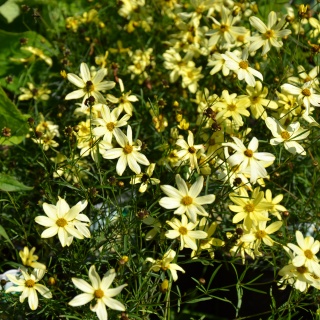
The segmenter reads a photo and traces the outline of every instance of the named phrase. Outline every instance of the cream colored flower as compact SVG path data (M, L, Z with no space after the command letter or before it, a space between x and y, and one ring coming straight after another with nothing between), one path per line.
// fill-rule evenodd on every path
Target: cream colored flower
M277 18L277 14L273 11L271 11L268 16L268 22L266 26L259 18L253 16L249 18L251 25L259 31L262 35L255 35L250 38L251 43L249 47L249 52L255 51L262 47L262 55L265 55L271 48L271 46L278 48L282 47L283 45L282 41L277 38L282 38L291 34L291 30L287 29L282 29L286 22L286 16L283 16L281 20L277 23L278 19Z
M289 242L287 245L295 254L294 258L292 259L292 263L295 267L299 267L306 266L310 272L315 274L318 277L320 277L320 269L319 260L316 255L319 251L320 247L320 243L318 240L314 240L314 238L310 236L303 237L302 233L297 230L296 233L296 238L298 246Z
M198 145L194 145L194 136L192 132L188 130L188 137L186 142L183 138L179 138L176 143L182 149L177 152L177 156L179 157L179 161L185 161L190 163L190 168L192 169L196 169L199 174L199 171L200 173L198 164L197 155L198 149L200 153L204 148L204 146L200 144Z
M99 320L107 320L108 316L106 306L114 310L121 311L125 311L125 307L122 303L115 299L113 297L119 294L122 290L127 284L122 285L114 288L110 288L111 285L116 276L116 273L114 269L110 269L105 275L102 280L96 270L94 265L92 265L89 270L89 277L91 284L82 279L76 278L72 278L72 281L77 288L84 292L84 293L78 295L69 302L69 305L75 307L83 305L95 299L94 305L90 304L90 310L96 313Z
M227 143L223 143L223 146L232 148L236 151L232 155L227 158L227 160L231 167L240 165L240 172L246 174L250 174L250 183L256 183L257 179L267 177L267 172L264 167L270 166L274 161L275 157L273 154L264 152L257 152L258 147L259 143L257 138L255 137L250 141L247 148L244 145L242 141L239 138L233 137L234 143L229 142Z
M67 100L83 98L83 102L91 96L95 97L95 103L105 103L105 97L99 92L111 89L115 86L115 82L111 81L102 81L104 77L105 77L107 73L107 69L100 69L93 77L86 63L81 63L80 68L80 72L81 78L75 74L71 73L68 73L67 76L68 79L71 83L80 88L77 90L70 93L66 95L65 99Z
M147 167L146 173L141 173L131 178L130 183L131 184L136 184L141 183L139 190L139 192L144 193L147 189L149 183L153 184L151 185L159 184L160 182L160 180L156 178L153 178L151 177L153 173L155 167L155 163L151 163L148 168Z
M132 130L130 125L128 125L127 130L127 135L121 132L116 138L117 141L121 148L115 148L104 151L101 155L106 159L114 159L119 158L116 167L117 174L120 176L122 175L128 165L131 170L137 174L141 174L141 168L138 163L148 166L150 164L146 156L139 152L142 144L140 140L137 140L137 144L135 146L132 140Z
M306 155L306 151L304 149L297 141L303 140L308 137L311 131L301 128L299 122L295 122L291 124L285 128L282 126L280 122L273 118L267 117L265 121L267 126L271 131L274 138L270 140L270 145L277 145L283 143L286 150L293 154Z
M272 193L270 189L267 189L265 192L265 199L271 206L272 207L268 210L270 214L271 214L277 217L279 219L277 220L282 220L282 218L279 212L283 212L288 210L284 207L285 206L280 205L281 200L282 202L283 196L282 194L279 194L273 198L272 197Z
M110 94L107 94L106 99L112 103L117 104L120 111L120 114L123 110L130 116L132 116L133 111L133 107L132 102L137 102L138 98L134 95L132 95L130 91L126 93L124 91L124 87L122 79L119 78L119 84L121 93L121 97L117 98Z
M202 206L203 205L212 203L215 199L215 195L206 195L198 197L203 187L204 180L203 176L198 177L194 184L189 189L185 181L177 174L175 178L178 189L175 188L169 185L164 185L160 186L161 190L169 197L160 198L159 204L163 207L167 209L175 209L174 214L182 215L186 213L190 220L194 223L196 223L198 214L204 216L208 216L208 214Z
M147 258L146 261L153 263L151 270L158 272L161 270L166 271L170 271L173 279L175 282L178 278L177 271L185 272L178 264L172 263L171 262L175 259L176 253L174 250L170 249L163 255L163 257L164 258L155 260L152 258Z
M25 88L21 87L20 90L22 93L18 98L19 101L24 101L32 99L36 100L41 100L45 101L49 100L50 96L51 90L46 88L46 84L42 84L41 86L35 87L34 83L28 82L27 84L28 88Z
M229 51L224 54L222 54L222 56L226 61L226 66L237 74L239 80L245 80L248 85L254 87L255 85L255 77L261 79L259 80L263 81L263 77L261 73L258 71L250 67L248 61L247 62L248 56L248 50L245 48L242 53L241 58L237 56L234 52Z
M90 221L86 215L79 213L87 207L87 201L81 201L71 208L69 206L65 200L59 197L56 205L45 203L43 205L43 209L47 216L37 216L35 219L36 223L48 228L40 234L42 238L49 238L58 235L60 242L63 247L70 246L73 240L73 236L79 239L90 238L90 232L88 228Z
M306 82L301 88L288 83L281 85L281 89L286 91L290 94L297 96L300 103L303 103L306 109L307 114L309 114L311 105L316 107L320 107L320 95L315 93L314 94L314 89L312 87L312 82Z
M25 246L24 249L19 251L19 255L22 261L23 265L33 267L31 268L46 270L46 266L43 264L36 261L37 259L38 261L38 257L37 255L33 255L36 249L34 246L30 251L29 248Z
M121 108L115 108L111 111L107 105L101 104L101 118L94 119L92 124L98 126L92 130L93 135L99 137L103 136L103 138L106 142L111 143L113 136L117 137L120 133L120 127L127 125L127 121L131 117L127 114L118 120L121 113Z
M237 213L232 220L233 223L237 223L244 220L244 224L249 231L252 225L257 225L261 221L269 221L267 212L271 207L269 203L264 200L264 195L263 191L260 191L260 187L256 187L253 191L250 197L245 189L241 188L239 193L231 193L229 196L234 203L233 205L229 205L230 210Z
M22 304L27 297L28 299L28 303L31 310L36 310L38 307L38 300L37 291L46 298L52 298L52 294L48 288L43 285L38 283L43 277L46 271L38 269L36 269L30 274L22 270L21 269L22 278L16 278L16 276L9 274L6 275L9 280L16 285L9 287L6 291L6 293L13 292L22 292L19 299Z
M174 239L179 237L180 241L180 251L184 248L190 248L193 250L197 250L196 239L203 239L207 238L207 233L203 231L199 230L193 230L198 224L198 222L194 223L188 221L187 215L182 214L181 219L181 223L178 219L174 218L170 221L165 222L171 226L172 230L166 231L165 236L170 239Z

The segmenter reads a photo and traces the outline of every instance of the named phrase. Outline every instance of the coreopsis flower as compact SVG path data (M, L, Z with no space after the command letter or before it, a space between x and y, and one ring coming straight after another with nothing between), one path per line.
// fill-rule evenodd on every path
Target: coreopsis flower
M210 75L213 75L220 71L222 71L223 76L228 76L230 72L230 70L225 63L226 61L219 52L213 54L208 58L208 62L207 66L212 67L213 65L213 67L210 72Z
M320 243L317 239L316 242L313 237L309 236L303 237L303 235L298 229L295 234L298 246L292 243L288 243L287 246L293 251L295 255L292 260L292 264L296 267L300 267L305 266L310 272L315 274L318 277L320 277L320 269L319 260L316 255L320 248Z
M184 88L188 88L188 89L191 93L195 93L197 91L198 87L198 81L204 77L204 76L201 72L202 68L201 66L197 68L195 67L187 67L184 69L183 70L181 74L182 78L182 87Z
M38 261L38 257L37 255L33 255L36 249L34 246L30 251L29 248L25 246L24 249L19 251L19 255L22 261L23 265L33 267L31 268L46 270L46 266L43 264L36 261L37 259Z
M92 265L89 270L89 277L91 284L82 279L76 278L72 278L72 281L77 288L84 292L84 293L78 295L69 302L69 305L75 307L83 305L95 299L94 304L90 304L90 310L96 313L99 320L104 320L108 319L108 316L106 307L110 307L108 308L119 311L125 311L125 307L122 303L115 299L113 297L119 294L122 290L127 284L122 285L114 288L110 288L113 281L115 279L116 273L114 269L110 269L104 276L102 280L96 270L94 265Z
M237 223L244 220L244 224L249 231L252 225L257 225L261 221L269 221L267 212L271 207L269 203L264 200L264 195L263 191L260 191L260 187L256 187L253 191L250 198L245 188L241 188L239 193L231 193L229 196L234 204L229 206L230 210L237 213L232 220L233 223Z
M239 80L245 80L248 85L254 87L256 82L255 77L261 79L259 80L263 81L263 77L261 73L258 71L250 67L248 60L248 52L247 48L244 48L240 59L234 52L229 51L224 54L222 54L222 56L226 61L226 65L228 68L236 73Z
M164 185L160 186L161 190L169 197L160 198L159 204L163 207L167 209L175 209L174 214L182 215L186 213L190 220L194 223L196 223L198 214L204 216L208 216L208 214L202 206L203 205L212 203L215 199L215 195L212 194L198 197L203 187L204 180L203 176L199 176L193 185L189 189L185 181L177 174L175 178L178 189L175 188L169 185Z
M132 116L133 111L133 107L132 102L137 102L138 98L134 95L132 95L130 91L126 93L124 91L124 87L122 79L118 78L121 93L121 97L117 98L110 94L107 94L106 99L112 103L117 105L120 111L120 114L123 110L130 116Z
M57 136L52 132L49 131L43 134L40 131L39 136L40 137L34 138L32 138L32 141L42 146L43 150L46 151L50 148L55 148L59 146L59 143L53 139Z
M195 63L191 60L193 56L192 52L188 51L184 57L182 58L177 50L173 48L170 48L163 53L164 60L164 68L168 70L172 70L170 73L169 78L172 83L176 82L186 68L191 68L195 67Z
M122 118L118 120L122 110L118 107L110 111L110 109L107 105L101 104L101 117L97 118L92 121L93 125L98 126L92 130L93 135L99 137L103 136L103 138L106 142L111 143L113 136L117 137L120 133L120 127L127 125L127 121L130 117L129 114L125 114Z
M307 114L309 114L311 105L316 107L320 107L320 94L318 94L314 93L314 89L312 87L312 82L306 82L302 87L298 87L291 84L282 84L281 89L286 91L290 94L297 96L300 103L303 103L306 109Z
M212 222L211 225L206 217L202 217L199 223L199 230L201 230L207 233L207 238L199 240L199 245L197 251L193 250L191 254L191 257L195 257L200 254L203 250L207 250L210 255L210 258L213 259L214 257L214 248L212 247L219 247L224 245L226 243L222 240L217 238L212 237L215 232L218 225L218 223L216 222Z
M282 29L286 22L286 16L284 15L281 20L277 23L278 19L277 18L277 14L273 11L271 11L268 16L268 21L266 26L259 18L252 16L249 19L251 25L258 30L262 34L252 36L250 39L251 45L250 43L249 50L250 52L255 51L262 47L262 55L264 55L270 50L272 46L279 48L283 46L283 42L279 39L287 36L291 34L291 30L287 29Z
M22 292L19 299L22 304L27 297L28 299L28 303L31 310L36 310L38 306L38 298L37 291L44 297L49 299L52 298L52 294L48 288L43 285L38 283L43 277L46 271L38 269L36 269L30 274L22 270L21 269L22 277L18 278L12 274L6 274L7 278L16 286L9 287L6 291L6 293L11 292Z
M271 224L267 226L267 221L259 221L257 225L252 225L249 231L249 233L244 234L241 238L242 241L247 242L253 242L254 244L254 253L256 256L263 255L258 251L262 241L265 245L272 246L273 246L274 242L274 240L269 235L274 233L280 229L282 225L282 221L278 221Z
M282 220L282 218L279 212L283 212L288 210L284 207L285 206L280 205L281 200L282 202L283 196L284 195L280 194L272 198L272 193L270 189L267 189L265 192L265 199L271 206L272 207L268 210L270 214L271 214L277 217L279 219L277 220Z
M2 274L0 274L0 290L6 290L10 287L14 285L8 278L7 275L9 274L20 277L21 276L21 272L20 268L18 269L14 269L8 270Z
M18 98L19 101L24 101L32 99L37 100L47 101L50 97L51 90L46 88L46 84L43 84L37 87L33 84L33 83L29 82L27 84L28 88L24 88L22 87L19 89L22 93Z
M291 124L285 128L282 126L280 122L273 118L267 117L265 121L266 125L271 131L274 138L270 140L270 145L277 145L283 143L286 150L293 154L306 155L306 151L304 149L297 141L304 140L310 133L310 131L302 128L299 122L295 122Z
M256 183L257 179L267 177L267 172L264 167L270 166L274 161L275 157L273 154L265 152L257 152L258 147L259 143L257 138L253 137L246 148L243 143L240 139L236 137L232 137L234 143L229 142L221 144L226 147L232 147L235 151L227 160L231 167L239 165L240 167L240 172L250 175L250 183Z
M192 132L188 130L188 136L187 141L181 138L178 139L176 143L182 149L177 152L177 156L179 157L179 161L186 161L190 163L190 168L192 169L196 169L199 173L199 168L198 164L197 155L198 150L200 151L204 149L204 146L199 144L200 145L194 145L194 136Z
M147 257L146 261L153 263L153 264L150 270L157 272L161 270L166 271L170 271L173 280L176 281L178 278L177 271L181 271L181 272L185 273L184 269L179 266L179 265L175 263L170 263L175 259L176 253L174 250L170 249L163 255L162 259L153 260L155 259Z
M229 94L228 90L223 90L222 95L222 99L215 104L215 108L219 111L216 116L217 122L221 118L230 118L230 116L239 127L244 125L243 119L242 121L242 116L249 117L251 113L246 109L249 107L250 103L249 99L245 97L237 97L236 93Z
M247 97L249 100L251 115L256 119L263 118L261 119L265 120L267 116L266 108L268 108L274 110L278 108L278 106L276 102L272 100L266 99L266 98L268 94L268 88L266 87L262 88L262 84L260 81L256 81L255 85L254 87L250 86L247 86L246 89L247 95L239 96L239 98L242 97Z
M309 73L306 72L304 67L300 65L299 65L297 69L299 77L289 77L288 80L291 83L299 85L303 85L304 83L309 82L311 86L315 89L317 89L318 88L320 83L318 79L318 77L320 70L319 66L315 66L314 68L309 71Z
M156 178L152 178L152 175L155 167L155 163L151 163L148 168L147 167L146 173L141 173L131 178L130 183L131 184L136 184L141 183L140 187L139 188L139 192L144 193L147 189L149 183L151 183L153 185L159 184L160 182L160 180Z
M149 161L146 156L139 152L141 149L142 142L139 140L137 140L136 145L133 143L132 136L132 130L130 125L128 125L127 130L127 135L121 132L116 138L117 141L121 148L115 148L103 151L102 156L106 159L114 159L119 158L116 167L117 174L121 176L125 170L127 166L133 171L137 174L141 174L141 168L138 163L142 164L147 166L150 165Z
M115 86L115 82L111 81L102 81L104 77L105 77L107 73L107 69L103 68L97 71L93 77L86 63L81 63L80 68L80 77L72 73L68 73L67 77L69 81L80 89L72 92L66 95L65 99L67 100L83 98L83 102L91 96L95 98L95 103L105 103L105 99L100 91L103 91L111 89Z
M188 219L186 215L182 214L180 222L177 218L172 218L171 221L166 221L167 225L168 223L172 229L165 232L165 236L170 239L174 239L179 237L180 241L180 251L184 248L190 248L193 250L197 250L196 239L203 239L207 238L207 233L201 230L192 230L197 226L199 222L194 223L192 222L188 222Z
M288 254L290 258L288 265L284 266L279 272L279 275L283 277L278 281L278 286L282 286L278 289L284 290L287 284L302 292L306 292L311 285L318 289L320 288L320 282L317 276L314 275L307 267L303 265L299 267L294 266L292 262L295 256L293 252L287 247L283 246L284 249Z
M42 232L41 237L44 238L49 238L58 235L59 241L63 247L70 246L73 240L73 236L79 239L90 238L90 232L88 228L90 221L86 215L79 213L87 207L87 201L80 201L74 206L70 208L67 202L63 198L58 197L58 201L56 205L45 203L43 205L43 209L47 216L37 216L35 219L36 223L48 228Z
M206 33L207 36L210 36L208 44L210 47L214 46L220 42L225 42L230 44L235 42L237 37L246 34L247 28L234 26L234 24L240 20L240 16L233 16L231 11L222 5L221 10L221 22L217 21L215 18L211 17L214 23L212 27L214 28Z

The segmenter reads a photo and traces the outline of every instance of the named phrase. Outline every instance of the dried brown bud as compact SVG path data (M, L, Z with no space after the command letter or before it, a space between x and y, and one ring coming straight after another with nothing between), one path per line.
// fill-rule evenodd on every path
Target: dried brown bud
M10 137L11 135L11 129L6 127L5 126L2 130L2 136L6 137Z

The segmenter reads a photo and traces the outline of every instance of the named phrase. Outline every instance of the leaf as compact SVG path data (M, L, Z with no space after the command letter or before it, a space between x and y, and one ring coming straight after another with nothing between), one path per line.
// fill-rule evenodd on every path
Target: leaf
M0 236L4 237L11 245L14 249L15 249L15 248L9 237L6 232L4 228L0 225Z
M212 297L202 297L204 298L200 298L189 301L184 302L190 304L201 302L201 301L212 300Z
M0 6L0 14L2 14L9 24L10 23L15 19L15 18L19 16L20 12L20 9L15 0L9 0L4 3L4 4Z
M28 191L33 189L33 187L29 187L20 182L13 177L9 175L1 173L0 174L0 191L12 192L19 191Z
M7 96L0 86L0 130L2 130L5 126L11 130L11 137L7 138L3 137L0 138L0 145L10 145L19 144L24 138L29 131L29 127L27 123L27 118L28 120L29 115L23 115Z

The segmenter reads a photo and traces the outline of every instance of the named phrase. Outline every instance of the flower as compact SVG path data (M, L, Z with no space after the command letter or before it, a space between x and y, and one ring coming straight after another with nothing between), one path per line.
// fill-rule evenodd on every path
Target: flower
M254 242L255 255L258 256L258 255L262 255L258 250L262 241L265 245L272 246L273 246L274 241L269 235L274 233L280 229L282 225L282 221L277 221L267 226L267 221L259 221L257 225L252 225L250 229L249 233L245 234L241 237L241 240L245 242Z
M6 290L10 287L14 285L13 284L8 278L7 275L9 274L17 276L20 276L21 274L21 270L19 269L12 269L7 271L2 274L0 274L0 290Z
M318 277L320 277L320 268L319 261L316 255L320 248L320 243L317 239L316 242L313 237L309 236L303 237L302 233L298 229L295 234L296 234L296 239L299 246L288 242L287 246L292 249L295 254L294 258L292 259L292 263L295 267L299 267L303 266L307 267L310 272L315 274Z
M134 145L132 139L132 130L130 125L128 125L127 130L127 136L121 132L116 138L117 141L121 148L114 148L109 150L105 150L101 155L106 159L112 159L119 158L116 167L117 175L121 176L125 170L127 165L129 165L129 168L137 174L141 174L141 169L138 163L145 165L151 165L146 157L146 156L140 153L141 147L142 144L140 140L137 140L137 145Z
M103 68L98 71L94 76L92 76L88 67L86 63L81 63L80 68L80 72L81 78L75 74L71 73L68 73L67 76L68 79L71 83L80 88L77 90L70 93L66 95L65 100L78 99L83 97L83 102L92 95L95 99L95 103L105 103L105 99L100 92L106 90L111 89L115 86L115 82L111 81L102 81L107 73L107 69Z
M41 280L45 273L45 270L35 269L33 273L29 274L21 269L22 278L17 278L12 274L6 274L7 278L17 286L12 286L7 289L5 293L12 292L22 292L19 299L22 304L27 297L28 299L29 306L31 310L36 310L38 306L38 300L37 291L46 298L52 298L52 294L49 289L45 286L36 282Z
M259 78L262 82L263 81L263 77L261 73L258 71L250 67L248 61L247 62L248 56L248 49L244 48L240 59L234 52L229 52L229 51L224 54L220 55L226 60L226 65L229 69L234 71L237 75L239 80L245 80L248 85L254 87L255 87L255 77Z
M174 218L170 221L165 222L170 225L173 230L166 231L165 236L170 239L174 239L180 237L180 251L185 247L193 250L197 250L196 239L203 239L207 238L207 233L203 231L199 230L192 230L197 226L199 222L194 223L190 222L188 224L188 219L186 215L182 214L181 223L178 219Z
M146 173L141 173L131 178L130 183L131 184L136 184L141 183L139 190L139 192L144 193L147 189L148 184L151 183L152 185L159 184L160 182L160 180L156 178L151 178L152 175L155 167L155 163L151 163L148 168L147 167Z
M305 139L310 133L310 131L300 127L300 123L298 122L291 123L286 129L282 126L280 122L273 118L267 117L265 121L266 125L271 131L274 138L270 140L270 145L277 145L283 143L286 150L291 153L295 155L297 153L300 155L306 155L306 151L304 149L297 141Z
M20 90L22 93L18 98L19 101L23 101L33 99L37 101L37 100L41 100L45 101L49 99L50 97L51 90L46 88L46 84L42 84L41 86L35 87L35 85L33 83L29 82L27 83L28 87L29 88L25 88L21 87Z
M253 137L246 148L243 143L239 138L233 137L234 143L229 142L221 144L226 147L231 147L236 151L232 155L227 158L228 163L233 167L239 164L241 173L250 174L250 182L254 183L260 178L267 178L267 172L265 168L273 163L276 157L270 153L262 152L257 152L258 147L259 143L257 138Z
M246 97L248 98L250 102L249 102L251 113L252 116L256 119L260 118L260 117L264 120L266 119L267 115L265 108L273 109L273 110L278 108L277 102L267 99L266 98L268 94L268 88L266 87L262 88L262 84L260 81L256 81L255 86L256 87L248 86L246 87L246 91L248 95L239 96L239 98Z
M203 176L198 177L194 184L188 189L186 182L177 174L175 178L178 189L175 188L169 185L164 185L160 186L161 190L169 197L160 198L159 204L163 207L167 209L175 209L174 214L182 215L186 213L190 220L195 224L197 220L197 214L208 216L208 214L201 205L208 204L212 203L215 199L215 195L207 195L198 197L203 187L204 180Z
M124 93L124 87L122 79L119 78L119 82L121 94L121 98L117 98L110 94L107 94L106 99L114 104L118 104L118 107L120 111L119 113L123 111L123 110L130 116L132 116L133 108L132 102L134 102L138 101L138 99L135 95L131 95L131 91Z
M281 194L277 195L276 197L272 198L272 194L271 190L267 189L265 192L265 199L271 206L272 207L268 210L269 212L270 213L278 218L278 220L280 220L282 219L280 214L279 211L282 212L287 211L287 209L283 206L279 204L282 200L283 199L283 195Z
M93 120L93 124L98 126L92 130L93 135L98 137L103 136L103 139L109 143L111 143L113 136L117 137L120 131L120 127L127 125L127 120L131 117L127 114L118 120L121 113L121 108L114 108L111 112L107 105L101 104L101 118L97 118Z
M163 271L169 270L171 273L173 280L175 281L178 279L177 272L178 271L185 273L184 269L183 269L178 265L174 263L170 263L175 259L176 254L175 250L170 249L163 255L163 259L159 259L155 260L152 258L147 258L146 261L153 263L153 265L150 269L156 272L157 272L162 269Z
M320 107L320 95L315 93L314 94L314 89L312 87L312 81L310 82L305 82L301 88L295 86L291 84L283 84L281 87L282 90L286 91L290 94L297 96L298 96L298 101L303 103L306 109L307 114L309 114L310 110L310 105L317 106L315 107Z
M192 132L188 130L188 134L187 143L184 139L180 138L177 140L176 144L182 148L177 152L177 156L178 156L180 161L188 161L189 159L191 169L197 169L198 173L199 172L199 168L197 160L197 150L205 149L203 145L194 145L194 136Z
M84 292L84 293L78 295L69 302L69 306L70 305L74 307L83 305L95 299L95 305L90 305L90 310L97 313L97 315L100 320L104 320L108 319L107 311L106 306L111 309L121 311L125 311L125 306L120 302L112 298L117 295L118 295L127 284L124 284L120 286L110 289L110 286L114 279L116 274L114 269L110 269L105 275L102 280L96 270L94 265L92 265L89 270L89 277L91 284L82 279L76 278L72 278L72 281L76 287Z
M283 42L277 39L282 38L291 34L291 30L287 29L280 30L286 22L286 16L283 16L281 20L277 24L277 16L275 12L271 11L268 16L268 22L266 26L259 18L253 16L249 18L251 25L259 31L262 35L256 35L251 37L250 40L251 43L249 47L249 52L255 51L262 47L262 55L264 55L270 50L272 46L279 48L283 46Z
M223 90L222 95L223 99L215 104L215 108L217 108L219 112L216 116L217 122L221 118L227 118L232 117L237 126L243 126L244 124L242 116L250 117L250 112L246 109L249 107L250 103L249 99L245 97L237 97L237 93L229 94L228 90Z
M231 193L229 196L231 200L236 204L229 205L229 209L237 214L233 218L232 223L238 223L244 219L244 224L248 230L251 229L252 223L255 225L258 225L259 221L266 221L270 220L267 214L267 210L270 209L270 204L264 201L264 195L263 191L260 191L260 187L258 187L253 190L251 197L250 198L245 188L241 188L239 194L235 193Z
M38 216L35 218L36 224L37 223L48 228L42 232L41 237L44 238L49 238L55 236L57 233L61 244L63 247L70 246L73 240L73 236L79 239L90 238L90 232L88 228L90 221L86 215L79 213L87 207L87 201L80 201L74 206L71 209L65 200L59 197L56 205L45 203L43 205L43 209L47 216Z
M218 246L224 246L225 242L224 241L217 238L212 237L213 233L214 234L218 224L217 222L213 222L210 224L206 217L202 217L202 218L199 223L199 229L206 232L208 236L204 239L200 240L199 246L197 251L192 251L191 256L191 257L195 257L200 255L201 251L206 250L207 250L210 255L210 259L214 259L214 255L215 256L213 247Z
M33 267L31 268L46 270L46 266L43 264L36 261L37 259L38 261L38 256L33 254L35 252L36 248L34 246L30 251L29 248L25 246L24 249L19 251L19 255L22 261L23 265Z

